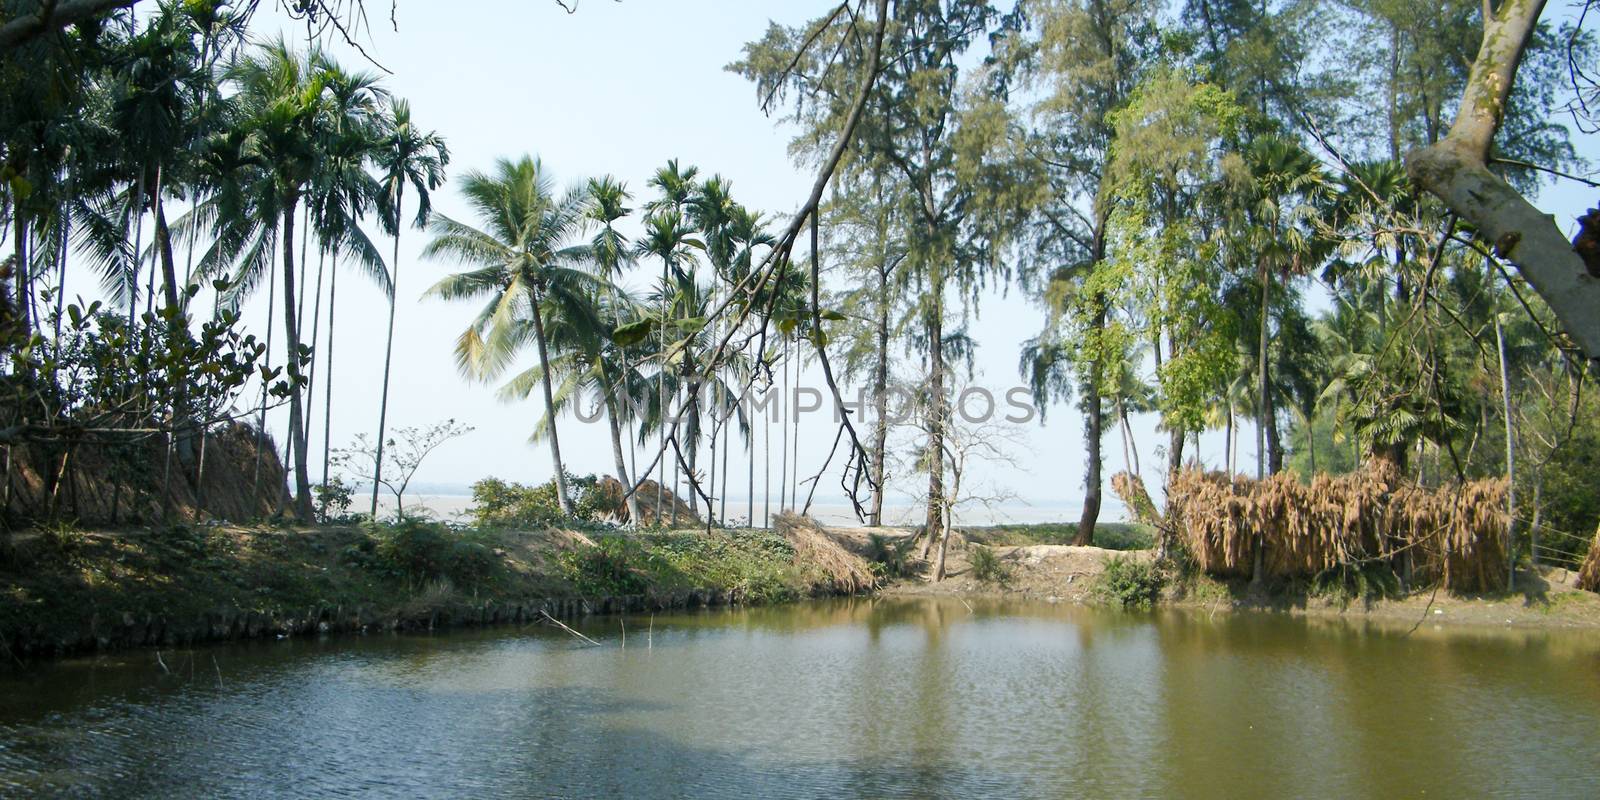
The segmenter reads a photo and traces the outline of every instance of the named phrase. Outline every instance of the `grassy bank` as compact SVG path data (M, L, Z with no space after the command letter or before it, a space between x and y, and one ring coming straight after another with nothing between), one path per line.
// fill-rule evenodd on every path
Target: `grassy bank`
M783 536L766 530L628 534L596 529L581 531L494 528L453 530L437 524L412 522L399 525L358 525L309 528L218 526L85 531L64 527L16 533L0 541L0 658L12 660L122 647L347 630L410 628L531 619L548 610L561 613L724 603L765 603L830 592L827 571L801 557Z

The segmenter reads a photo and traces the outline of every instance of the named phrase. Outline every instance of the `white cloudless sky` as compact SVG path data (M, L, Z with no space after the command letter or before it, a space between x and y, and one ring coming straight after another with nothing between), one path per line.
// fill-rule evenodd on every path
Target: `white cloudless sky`
M824 13L833 3L822 1L586 0L570 15L551 0L398 1L392 30L383 0L368 0L370 31L359 38L367 53L394 73L383 78L386 88L411 102L415 122L444 136L451 152L450 175L491 167L497 158L536 155L565 184L610 173L628 184L638 207L649 194L646 179L672 157L731 180L736 200L780 217L796 210L814 180L810 166L797 166L787 154L790 130L760 112L752 85L723 67L739 57L743 43L760 37L771 19L793 26ZM401 240L389 427L422 426L454 417L475 431L438 449L415 479L426 489L460 489L486 475L530 483L549 480L552 465L545 445L526 441L541 410L537 399L502 404L491 386L466 382L457 372L451 349L478 306L422 298L423 291L455 266L418 260L425 233L408 227ZM1015 494L1018 516L1076 518L1085 469L1082 424L1075 407L1059 404L1023 433L1011 465L975 468L977 484ZM377 427L387 303L373 286L349 269L340 275L334 357L332 443L336 448ZM979 343L976 382L999 395L1017 384L1018 347L1041 326L1043 313L1015 291L985 296L970 331ZM576 474L611 472L610 442L604 423L582 424L569 415L560 420L563 454ZM828 415L804 417L799 442L800 473L809 476L821 466L836 431ZM257 40L280 34L304 47L305 28L264 2L251 28ZM1134 426L1148 474L1166 437L1156 431L1154 418L1140 418ZM313 483L321 478L323 371L320 366L312 412ZM1547 195L1546 208L1565 220L1581 212L1581 193L1565 189ZM435 210L464 221L473 221L449 182L432 195ZM266 285L244 308L245 323L257 336L266 333ZM332 36L324 44L348 68L370 67L358 52ZM1122 447L1113 427L1107 426L1105 475L1122 469ZM745 452L734 451L732 499L744 497ZM901 501L912 498L926 480L904 475L893 488ZM1202 458L1213 467L1221 461L1221 434L1203 439ZM287 411L274 409L267 422L280 441L286 438ZM838 477L830 474L817 492L827 502L839 501ZM1119 518L1123 511L1107 487L1105 519ZM92 279L83 275L68 292L94 295ZM1254 472L1254 446L1246 446L1239 468ZM644 287L650 268L638 267L632 284ZM315 346L327 357L326 327ZM281 311L274 348L281 354ZM1254 441L1247 426L1240 445ZM315 256L308 283L315 286Z

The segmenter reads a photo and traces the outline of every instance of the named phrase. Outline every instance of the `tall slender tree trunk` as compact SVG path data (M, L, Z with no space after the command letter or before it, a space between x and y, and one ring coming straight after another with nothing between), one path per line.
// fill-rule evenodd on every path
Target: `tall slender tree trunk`
M322 481L325 486L329 480L332 433L331 435L331 410L334 369L334 325L335 321L337 268L339 252L336 246L332 253L332 260L330 272L329 311L329 323L325 356L324 440Z
M1515 533L1516 527L1516 480L1514 434L1512 412L1503 328L1497 315L1495 319L1495 326L1505 422L1507 490L1508 538L1507 549L1508 555L1507 574L1508 578L1507 589L1514 588L1515 577L1516 543Z
M327 257L327 249L319 246L319 262L316 274L315 295L313 306L313 324L310 339L313 348L308 377L306 403L309 418L310 413L314 413L314 399L318 364L320 360L315 346L320 334L321 302L321 292L323 284L323 275ZM302 447L309 451L310 425L309 421L302 432Z
M1087 455L1084 503L1073 545L1091 546L1102 500L1103 428L1104 419L1103 398L1103 366L1096 360L1086 372L1083 402L1086 416L1085 432ZM1095 296L1095 311L1091 322L1096 332L1103 332L1107 316L1104 297Z
M1124 434L1129 444L1129 448L1133 458L1133 473L1142 478L1138 443L1131 428L1131 424L1126 405L1119 403L1119 415Z
M256 437L256 447L253 477L253 488L252 503L256 502L261 496L260 481L266 433L266 417L269 394L269 382L263 379ZM268 256L269 274L266 282L269 287L267 317L267 328L264 353L269 369L272 352L272 344L275 325L274 316L276 297L276 239L271 244L272 253ZM270 506L276 507L276 500Z
M1274 398L1268 393L1267 398L1266 437L1267 441L1268 470L1269 474L1277 474L1283 471L1284 450L1275 402Z
M1257 437L1257 480L1263 479L1267 473L1267 430L1272 412L1270 401L1270 383L1268 374L1269 310L1271 275L1266 260L1262 258L1260 267L1261 297L1260 327L1258 349L1258 412L1256 429Z
M1168 454L1168 476L1173 475L1182 469L1183 463L1183 456L1186 434L1181 425L1171 425L1168 431L1169 437ZM1169 358L1176 358L1180 351L1172 331L1167 329L1167 354ZM1160 370L1162 362L1160 343L1160 334L1158 331L1155 342L1156 368Z
M389 382L391 373L393 337L398 295L399 247L400 232L403 226L403 184L399 184L396 194L395 223L391 272L391 280L384 366L380 399L380 417L378 426L376 455L373 466L374 472L370 511L370 517L376 519L384 456Z
M1227 414L1225 424L1225 444L1224 465L1231 477L1234 473L1234 450L1233 445L1234 441L1235 413L1231 394L1227 401Z
M889 267L886 259L879 265L878 300L876 327L876 358L873 379L875 422L873 431L872 470L873 494L869 523L873 526L881 526L885 495L886 449L888 430L887 405L889 322L890 299L888 284Z
M29 287L30 281L28 245L29 234L27 212L17 204L13 206L14 250L14 264L13 275L18 319L24 337L32 331L32 325L29 316Z
M535 287L531 303L536 341L542 370L541 385L548 420L550 426L549 437L559 508L564 515L571 515L572 510L560 448L553 397L550 362L547 350L547 340L543 322L542 295Z
M153 198L155 210L155 230L156 242L161 263L163 281L164 301L168 308L181 308L180 291L176 274L175 263L170 231L164 212L164 205L159 190Z
M944 531L944 438L945 434L943 326L943 281L941 265L935 261L929 277L929 289L933 302L928 321L929 370L928 445L928 497L925 527L926 536L919 556L925 560L934 537Z
M300 340L294 299L296 295L293 248L295 199L291 199L284 215L283 248L284 322L288 357L287 366L291 381L289 392L290 417L289 426L290 437L289 447L293 465L296 495L295 500L296 516L303 525L312 523L311 496L305 448L301 446L302 441L301 432L305 423L303 403L298 380L300 376L299 358Z
M770 460L771 426L770 414L763 412L763 430L764 434L763 457L764 464L763 469L764 492L763 515L763 529L769 528L771 519L771 502L770 491L771 487ZM753 459L753 445L752 447L752 461Z
M602 375L605 381L606 400L614 460L618 478L625 491L633 486L625 462L625 457L622 439L622 428L619 410L624 403L617 395L608 375L602 370ZM630 518L636 526L641 520L638 492L627 492L626 507Z
M131 273L128 280L128 315L127 320L130 333L135 329L137 314L139 265L141 261L143 209L145 198L145 176L141 169L135 184L135 194L131 201L132 211L135 221L135 227ZM19 287L27 285L19 271ZM19 259L19 263L25 264L25 259ZM25 300L25 296L19 295L19 299ZM19 236L19 246L23 239Z
M780 491L779 508L781 512L793 501L787 501L789 454L789 416L792 412L793 391L791 386L790 375L792 360L790 350L792 345L786 338L784 345L783 397L780 406L780 431L782 439L780 457Z

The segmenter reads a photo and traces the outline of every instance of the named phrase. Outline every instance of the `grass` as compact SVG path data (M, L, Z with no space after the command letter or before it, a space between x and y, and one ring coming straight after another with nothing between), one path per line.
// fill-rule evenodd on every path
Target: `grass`
M206 620L252 614L271 620L302 620L320 613L359 614L363 620L425 621L458 611L471 620L486 603L501 604L551 598L646 594L664 597L686 590L709 590L744 603L776 602L813 592L816 577L781 536L763 530L593 535L593 547L577 536L553 530L451 529L439 524L413 521L401 524L307 528L243 527L179 527L86 532L66 526L0 537L0 644L22 642L35 652L65 652L92 646L95 632L160 619L173 629L204 629Z
M1014 524L967 528L962 528L962 532L972 541L989 546L1064 545L1071 544L1077 533L1077 523L1042 523L1038 524ZM1092 545L1113 550L1137 550L1153 548L1155 540L1154 530L1148 526L1134 523L1097 523Z

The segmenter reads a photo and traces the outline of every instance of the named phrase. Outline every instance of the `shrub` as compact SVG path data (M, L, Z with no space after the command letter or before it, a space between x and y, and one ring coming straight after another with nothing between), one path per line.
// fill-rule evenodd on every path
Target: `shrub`
M1150 608L1158 598L1164 583L1163 575L1153 563L1116 555L1108 561L1096 587L1096 593L1105 601L1127 607Z
M492 551L480 543L468 540L463 535L437 522L408 517L391 525L368 524L368 534L374 539L371 557L375 562L414 586L446 577L463 584L481 580L491 573L495 563ZM344 555L347 560L359 562L365 558L364 547L352 550L347 548Z
M472 484L473 502L472 511L476 524L483 527L505 527L538 528L562 525L585 525L599 522L611 506L595 475L577 476L567 475L567 482L572 503L572 515L564 515L560 510L556 486L553 480L534 487L490 477Z
M872 570L881 577L895 578L905 576L909 570L909 562L906 545L910 540L897 543L880 534L870 534L866 556Z
M558 560L563 574L583 595L611 596L641 594L647 587L647 582L641 574L648 557L639 545L622 536L601 537L592 547L582 547L562 553Z
M1010 567L998 557L993 549L985 546L974 544L971 549L971 555L970 560L973 578L983 583L1003 585L1010 579Z
M352 502L353 488L335 476L328 481L313 487L316 508L319 517L324 524L345 519Z

